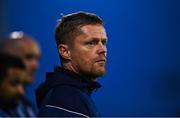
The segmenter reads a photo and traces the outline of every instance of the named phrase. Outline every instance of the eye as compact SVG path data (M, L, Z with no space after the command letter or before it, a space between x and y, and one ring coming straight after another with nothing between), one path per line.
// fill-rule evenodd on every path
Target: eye
M34 55L32 54L26 54L25 57L27 59L33 59L34 57Z
M34 59L39 60L40 57L38 55L34 54L29 53L31 54L26 54L24 58L28 60L30 60Z
M19 84L19 83L18 79L20 78L16 78L16 80L10 82L11 85L14 86L18 86Z
M90 46L94 46L98 44L98 42L96 41L91 41L86 43L88 44L86 45Z
M107 40L103 40L102 43L104 45L108 44L107 43Z

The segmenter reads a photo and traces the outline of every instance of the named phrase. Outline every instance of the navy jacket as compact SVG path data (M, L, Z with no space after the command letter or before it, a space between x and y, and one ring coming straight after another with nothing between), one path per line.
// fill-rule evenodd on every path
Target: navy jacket
M96 89L101 87L100 83L89 81L89 79L81 76L68 70L62 69L64 68L60 68L55 71L56 72L51 72L47 73L46 77L47 77L45 82L40 85L36 91L36 98L39 109L40 108L38 117L39 116L46 117L99 117L100 115L96 108L94 103L92 99L91 100L91 95L92 91Z

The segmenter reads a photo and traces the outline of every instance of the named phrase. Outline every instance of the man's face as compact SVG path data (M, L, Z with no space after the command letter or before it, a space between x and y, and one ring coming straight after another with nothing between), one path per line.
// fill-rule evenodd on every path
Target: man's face
M0 104L6 104L6 107L10 106L11 107L16 105L24 93L25 80L27 76L26 74L27 74L25 70L18 68L12 68L8 69L5 76L1 82L0 85L0 98L2 103Z
M105 74L106 55L107 50L106 47L107 38L105 30L103 26L99 25L85 25L80 28L82 32L82 33L73 40L73 45L71 49L70 47L71 59L72 65L75 70L80 74L93 78L95 78L101 76Z
M27 70L28 77L27 79L27 83L32 84L34 81L34 77L37 70L39 66L39 62L40 52L39 46L34 42L30 41L28 41L21 43L21 44L20 48L21 47L19 50L20 54L19 54L22 58L26 66Z

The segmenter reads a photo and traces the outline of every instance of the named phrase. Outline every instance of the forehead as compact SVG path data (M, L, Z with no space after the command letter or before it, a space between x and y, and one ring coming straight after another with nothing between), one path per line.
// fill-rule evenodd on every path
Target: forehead
M84 35L88 36L89 37L96 38L107 39L107 37L105 29L102 25L86 25L84 26L83 26L80 28Z
M18 46L19 48L18 47L19 55L19 56L23 56L27 54L31 54L39 56L40 54L40 50L39 46L36 42L29 40L26 40L19 42Z

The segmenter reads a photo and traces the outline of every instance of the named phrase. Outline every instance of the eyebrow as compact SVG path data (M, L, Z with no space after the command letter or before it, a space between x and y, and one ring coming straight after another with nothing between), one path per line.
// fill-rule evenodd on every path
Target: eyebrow
M90 38L89 41L91 41L98 40L99 42L99 38ZM100 40L105 41L107 42L107 38L103 38Z
M27 53L27 55L26 53L24 57L29 59L34 58L40 58L40 56L32 53Z

